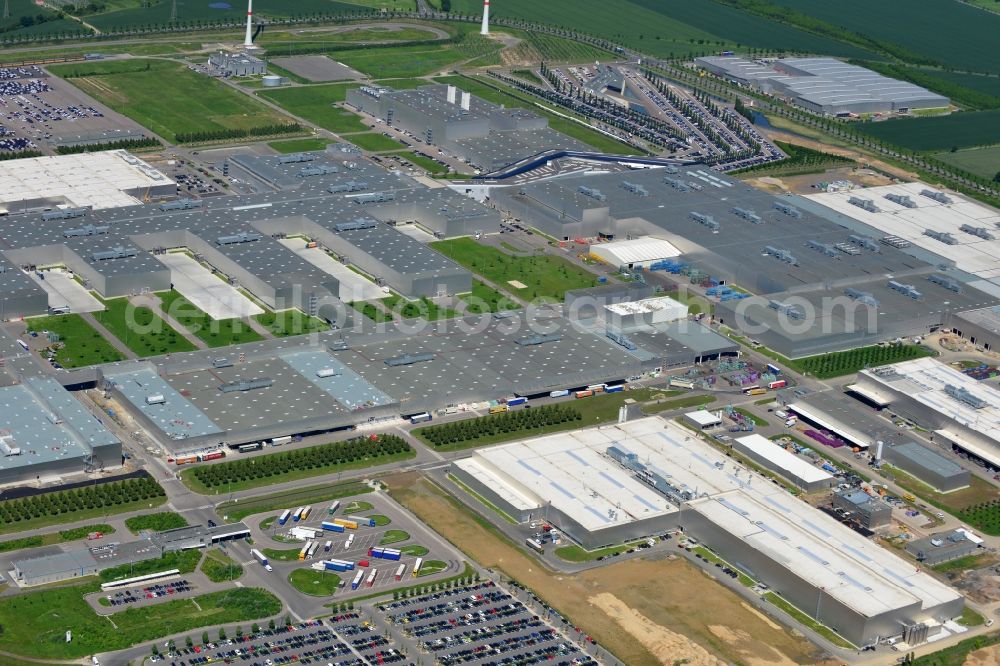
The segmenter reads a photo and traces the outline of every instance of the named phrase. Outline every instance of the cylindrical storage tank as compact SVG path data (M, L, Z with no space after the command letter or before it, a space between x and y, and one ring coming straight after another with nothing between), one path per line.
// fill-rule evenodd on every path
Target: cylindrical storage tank
M281 76L269 74L262 77L262 85L265 87L277 87L281 85L283 80Z

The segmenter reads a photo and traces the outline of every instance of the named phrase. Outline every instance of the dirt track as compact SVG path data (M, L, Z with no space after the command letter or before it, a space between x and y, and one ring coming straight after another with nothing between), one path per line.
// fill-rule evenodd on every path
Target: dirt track
M672 663L685 659L692 664L742 663L754 666L816 663L816 647L745 606L741 598L683 559L665 560L633 559L568 577L545 569L538 562L484 526L437 487L413 472L385 478L394 497L480 564L498 569L526 585L630 666Z

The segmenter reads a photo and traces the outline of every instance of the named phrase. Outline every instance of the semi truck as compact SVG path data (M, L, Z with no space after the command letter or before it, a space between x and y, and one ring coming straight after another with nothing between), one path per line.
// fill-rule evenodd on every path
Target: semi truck
M406 569L406 564L400 564L395 573L395 581L401 581Z
M410 423L413 424L430 421L432 420L432 416L427 412L420 413L410 416Z
M366 580L365 585L370 588L374 585L378 572L378 568L372 568L369 573Z
M346 516L346 520L353 521L360 525L371 527L376 527L376 522L374 518L365 517L350 515Z
M610 385L605 387L605 393L611 393L622 392L624 389L624 385L621 384L617 385Z
M324 545L324 552L329 552L332 548L333 543L331 540L327 540Z
M302 511L300 518L302 521L307 520L311 512L311 506L306 506Z
M415 578L418 575L423 563L423 558L417 558L412 570L412 574Z
M323 530L331 531L339 533L345 532L345 527L337 523L326 521L324 521L320 524Z
M344 519L340 518L335 518L333 523L344 527L352 530L358 528L358 523L353 520Z
M361 583L363 579L365 574L364 570L358 570L354 578L351 583L351 590L357 590Z
M400 550L382 547L374 547L368 549L368 556L380 559L394 560L396 561L400 560L402 554Z
M340 500L335 500L328 508L328 515L334 515L339 508L341 504Z
M507 399L507 403L508 407L511 407L525 404L529 401L527 397L517 396L519 397L515 397Z
M256 549L252 549L251 553L255 559L256 559L260 562L263 567L269 567L268 559L260 550Z
M352 570L355 568L354 562L345 561L345 560L334 559L332 560L327 560L323 561L323 565L326 570L341 572Z
M278 524L282 526L286 524L291 515L291 510L285 510L278 519Z
M293 522L299 522L304 507L297 507L292 514L292 518Z
M550 392L549 397L554 398L565 397L569 395L569 389L562 389L560 390L555 390Z
M307 542L300 550L298 556L298 560L303 561L307 558L307 555L311 544Z

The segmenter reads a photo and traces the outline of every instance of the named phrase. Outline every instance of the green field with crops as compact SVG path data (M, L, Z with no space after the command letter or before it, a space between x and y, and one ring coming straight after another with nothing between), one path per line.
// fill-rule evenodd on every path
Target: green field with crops
M988 179L993 179L1000 171L1000 145L980 148L972 148L953 152L947 151L935 154L934 157L946 163Z
M175 141L178 134L228 129L247 129L289 123L289 119L212 78L192 71L183 64L160 60L139 59L117 62L89 63L55 66L50 68L54 74L67 76L69 82L113 109L120 112L168 140Z
M861 123L856 126L859 131L892 144L919 151L947 150L953 147L963 148L984 145L1000 144L1000 110L989 110L985 111L961 112L945 116L891 120L880 122Z
M104 31L164 25L169 24L172 8L172 0L161 0L151 6L129 8L87 16L87 22ZM285 0L257 0L253 7L255 16L267 18L300 17L315 15L348 14L359 11L366 11L365 7L335 0L296 0L292 3ZM234 0L218 3L201 0L176 0L178 22L188 25L207 24L222 21L240 21L246 17L245 2ZM225 4L230 7L216 9L211 6Z
M904 10L895 2L872 2L865 0L839 0L835 3L824 0L773 0L775 3L881 42L895 44L947 67L969 71L1000 72L1000 51L987 45L996 44L996 37L1000 32L1000 15L982 11L968 5L950 0L908 0Z
M357 115L334 105L345 100L347 89L358 84L333 84L262 90L258 94L277 104L286 110L320 127L336 133L359 132L369 129Z

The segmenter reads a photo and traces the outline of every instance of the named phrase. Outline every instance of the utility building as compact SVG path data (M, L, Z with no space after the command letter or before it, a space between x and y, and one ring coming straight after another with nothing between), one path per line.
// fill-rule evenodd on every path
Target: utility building
M883 452L883 460L914 476L939 492L949 492L970 486L971 472L950 459L916 442L898 444L885 446Z

